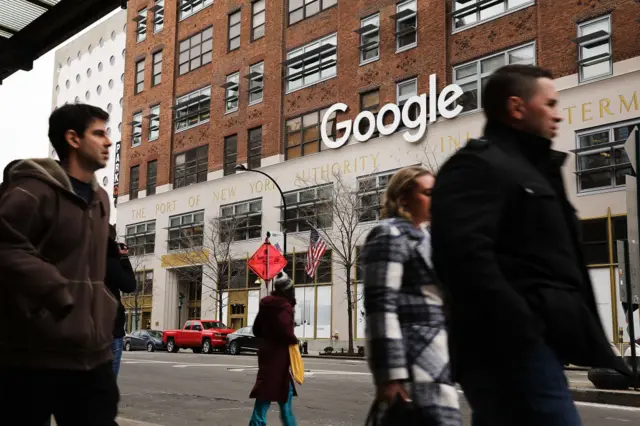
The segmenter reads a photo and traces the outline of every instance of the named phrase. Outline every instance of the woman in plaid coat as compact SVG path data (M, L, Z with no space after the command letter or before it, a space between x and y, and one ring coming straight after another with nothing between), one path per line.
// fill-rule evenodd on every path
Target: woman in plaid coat
M435 178L429 171L421 167L407 167L396 172L391 179L384 198L383 214L386 218L368 234L362 255L364 267L364 301L366 316L367 358L377 389L377 399L393 404L398 397L411 401L421 414L421 425L461 426L457 391L450 377L447 337L441 292L434 276L431 261L429 232L423 227L430 220L430 197Z

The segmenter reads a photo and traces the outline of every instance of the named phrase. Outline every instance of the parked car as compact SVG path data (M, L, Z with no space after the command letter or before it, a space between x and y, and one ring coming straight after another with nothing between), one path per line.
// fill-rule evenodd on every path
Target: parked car
M149 352L153 352L156 350L165 350L166 348L162 340L162 331L154 330L139 330L126 335L123 341L125 351L140 350L146 350Z
M227 335L235 331L221 322L213 320L188 320L185 324L182 330L164 330L162 337L162 341L166 346L168 351L175 353L181 348L185 348L192 349L194 353L212 353L214 349L223 351L226 347L226 341Z
M258 349L258 339L254 335L251 327L245 327L227 335L227 351L233 355L239 355L243 350L256 352Z

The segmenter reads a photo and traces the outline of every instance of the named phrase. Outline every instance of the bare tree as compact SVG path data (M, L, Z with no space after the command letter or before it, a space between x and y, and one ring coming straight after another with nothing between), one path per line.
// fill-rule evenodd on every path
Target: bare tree
M147 281L147 273L152 272L146 268L144 256L133 256L129 258L136 277L136 290L132 293L125 293L122 297L123 306L128 310L133 312L133 320L131 329L136 330L141 328L141 312L150 297L152 302L154 288L153 285L153 278Z
M346 295L348 323L348 354L354 354L354 323L353 316L358 301L354 292L354 267L357 262L359 253L357 249L369 227L363 225L372 209L380 209L377 195L373 198L363 197L362 191L366 189L366 184L361 188L349 185L345 181L340 173L333 173L332 191L323 191L324 195L316 203L304 209L313 209L313 211L300 212L311 219L306 221L310 227L314 228L332 251L333 255L332 263L342 270L346 289ZM318 219L322 217L332 217L332 227L319 226Z
M240 240L242 233L254 228L247 214L212 218L204 224L181 229L179 238L170 240L170 249L175 254L173 267L178 276L193 282L202 283L203 287L211 291L210 296L215 298L216 302L218 320L223 322L223 309L225 305L224 292L230 269L230 264L234 257L233 247L234 241Z

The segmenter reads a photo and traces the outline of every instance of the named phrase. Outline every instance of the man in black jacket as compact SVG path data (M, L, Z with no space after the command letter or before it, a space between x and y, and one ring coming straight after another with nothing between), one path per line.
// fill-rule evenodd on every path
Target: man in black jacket
M117 378L123 349L123 338L125 334L125 311L121 299L121 292L130 293L135 291L137 284L135 274L128 257L128 249L124 244L120 245L116 240L116 230L114 226L110 225L110 233L108 242L107 261L107 270L105 283L112 294L118 301L118 308L113 333L113 371Z
M437 178L432 197L432 244L435 269L448 294L451 360L456 380L460 382L473 411L473 426L531 425L560 426L580 426L580 419L569 392L563 369L565 363L613 368L627 372L624 363L614 355L599 319L594 294L579 242L579 222L565 192L561 171L566 154L551 150L551 141L556 135L559 121L558 98L550 72L532 66L510 65L495 72L483 89L484 109L487 120L483 139L471 141L444 164Z

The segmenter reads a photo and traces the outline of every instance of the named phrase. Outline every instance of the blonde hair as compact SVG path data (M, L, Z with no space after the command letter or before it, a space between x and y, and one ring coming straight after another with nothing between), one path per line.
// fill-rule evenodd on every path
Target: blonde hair
M435 176L432 172L421 166L410 166L401 169L394 173L390 180L383 197L382 218L401 217L412 221L412 216L400 203L401 198L407 198L411 193L415 187L417 178L424 176Z

